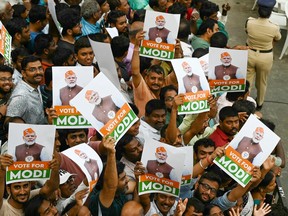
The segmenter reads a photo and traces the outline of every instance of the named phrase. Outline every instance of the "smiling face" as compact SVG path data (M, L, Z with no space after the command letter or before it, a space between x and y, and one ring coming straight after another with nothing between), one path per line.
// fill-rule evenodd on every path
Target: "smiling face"
M35 133L30 133L26 134L24 137L23 135L23 139L25 143L25 144L29 145L33 145L34 144L37 137Z
M253 137L252 138L254 143L258 143L263 139L264 133L264 132L259 131L255 130L253 133Z
M158 194L155 195L155 202L157 206L157 207L159 210L163 215L167 215L167 214L170 210L173 205L174 205L176 198L172 196L167 195L158 193Z
M165 163L168 156L167 157L167 152L156 152L155 154L157 162L160 163Z
M44 71L42 65L40 61L37 61L33 62L29 62L26 67L26 68L22 70L22 73L24 81L26 82L30 85L35 88L37 88L39 84L40 84L42 80L44 75Z
M166 23L165 19L159 19L155 21L156 27L159 29L163 29L165 27L165 23Z
M10 195L9 202L11 201L12 203L19 204L23 204L27 202L29 198L30 194L31 187L30 182L23 182L19 183L13 183L9 185L6 187L9 194Z
M222 63L224 66L228 66L231 65L232 58L230 57L232 56L225 56L220 59Z
M1 72L0 75L0 94L3 94L4 95L10 92L11 92L13 85L12 78L12 74L9 72Z
M197 182L195 185L194 197L195 197L204 203L208 203L216 197L217 191L219 187L218 183L216 181L212 181L207 179L203 179L201 182Z

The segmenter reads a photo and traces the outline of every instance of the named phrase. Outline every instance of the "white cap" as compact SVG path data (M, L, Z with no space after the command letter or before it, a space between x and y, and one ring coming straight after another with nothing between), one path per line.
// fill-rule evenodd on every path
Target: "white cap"
M65 170L61 169L59 171L60 185L65 183L66 181L67 183L67 179L68 180L70 176L76 175L78 174L72 174Z

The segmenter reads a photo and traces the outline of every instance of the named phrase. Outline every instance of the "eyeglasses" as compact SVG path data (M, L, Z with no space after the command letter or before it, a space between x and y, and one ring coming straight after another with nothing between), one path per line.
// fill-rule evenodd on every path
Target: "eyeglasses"
M12 82L13 78L12 77L8 78L2 77L1 76L0 81L3 82L7 81Z
M202 182L198 184L202 185L202 187L204 190L205 191L211 190L210 191L210 193L215 194L217 193L217 189L210 187L208 184L204 183L202 183Z
M38 71L43 72L44 71L42 66L37 68L35 67L27 68L24 70L28 70L30 72L34 72Z

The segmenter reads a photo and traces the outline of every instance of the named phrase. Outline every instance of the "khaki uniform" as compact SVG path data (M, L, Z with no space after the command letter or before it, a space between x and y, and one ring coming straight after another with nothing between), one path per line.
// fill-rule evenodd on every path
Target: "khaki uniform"
M64 87L60 89L60 99L62 103L62 105L69 105L69 101L75 97L83 88L77 85L75 87L71 88L67 86Z
M259 143L253 143L253 142L252 138L247 137L243 137L241 141L239 142L238 146L235 150L240 153L243 158L248 160L252 163L254 158L261 152L262 152L262 150Z
M257 91L257 103L260 107L263 104L265 97L267 85L267 79L273 65L273 54L272 50L273 46L273 40L277 41L281 39L281 35L279 26L270 22L267 18L257 18L259 19L252 18L248 18L246 25L246 31L248 36L247 41L248 46L252 47L248 52L248 57L247 80L251 83L251 87L256 76L255 84Z
M187 75L183 77L183 81L184 87L186 91L186 93L191 92L193 92L192 88L193 86L197 87L197 91L201 91L204 89L202 89L199 76L195 74L191 75L193 76L189 76Z

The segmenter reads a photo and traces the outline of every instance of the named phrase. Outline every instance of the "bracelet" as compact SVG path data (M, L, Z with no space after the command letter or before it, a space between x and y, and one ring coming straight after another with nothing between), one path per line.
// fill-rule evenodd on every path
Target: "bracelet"
M202 163L202 158L199 162L201 168L205 170L206 168L207 170L207 167L205 168Z
M209 164L213 163L212 162L212 160L211 162L209 158L210 156L211 155L207 155L206 159Z

